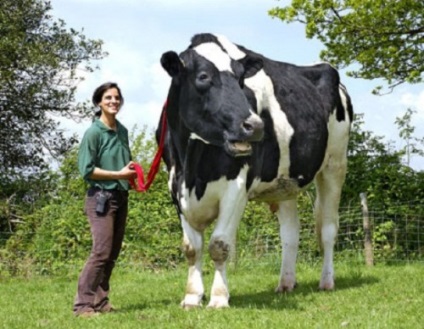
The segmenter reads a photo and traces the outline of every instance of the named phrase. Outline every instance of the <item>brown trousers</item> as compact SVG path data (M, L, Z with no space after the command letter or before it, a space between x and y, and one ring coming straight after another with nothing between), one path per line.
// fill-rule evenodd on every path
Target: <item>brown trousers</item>
M120 252L124 236L127 216L128 212L128 192L115 190L104 191L108 197L104 214L100 214L96 213L96 207L97 197L100 192L100 189L90 188L87 193L85 203L85 212L90 223L92 239L93 240L91 253L79 277L77 294L75 300L73 309L75 313L79 313L92 310L99 310L108 302L109 288L109 283L113 268Z

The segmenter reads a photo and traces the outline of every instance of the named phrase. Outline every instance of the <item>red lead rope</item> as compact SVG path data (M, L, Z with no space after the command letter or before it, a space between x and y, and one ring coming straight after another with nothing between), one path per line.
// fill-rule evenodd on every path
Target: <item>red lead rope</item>
M133 168L137 174L137 184L134 179L130 179L129 183L134 190L138 192L146 192L149 188L153 181L159 169L160 164L163 151L164 141L167 128L166 110L167 106L167 102L165 102L161 116L161 123L162 127L158 149L156 153L147 176L147 181L145 184L144 174L143 170L140 164L136 163L133 164Z

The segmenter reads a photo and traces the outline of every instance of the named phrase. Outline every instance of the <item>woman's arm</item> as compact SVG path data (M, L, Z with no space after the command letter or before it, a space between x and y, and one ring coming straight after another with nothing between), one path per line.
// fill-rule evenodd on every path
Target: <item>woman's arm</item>
M96 167L95 166L94 170L89 177L90 179L95 180L112 180L127 179L136 178L137 175L134 169L131 168L134 162L130 161L127 165L120 170L118 171L112 171L103 169Z

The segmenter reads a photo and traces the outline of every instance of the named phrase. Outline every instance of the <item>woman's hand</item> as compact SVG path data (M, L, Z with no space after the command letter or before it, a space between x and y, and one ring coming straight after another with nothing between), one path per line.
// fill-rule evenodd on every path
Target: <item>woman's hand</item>
M137 176L137 174L133 167L134 163L133 161L130 161L127 165L120 170L119 173L123 180L124 179L135 179Z

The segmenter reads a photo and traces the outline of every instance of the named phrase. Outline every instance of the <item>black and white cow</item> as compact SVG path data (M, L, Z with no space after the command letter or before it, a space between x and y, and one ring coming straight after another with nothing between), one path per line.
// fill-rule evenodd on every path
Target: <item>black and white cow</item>
M183 247L189 264L188 279L182 307L200 306L204 292L202 273L203 234L206 227L216 221L209 245L209 253L215 264L215 273L208 307L229 307L229 292L226 275L226 262L235 239L238 226L248 200L258 200L268 203L278 216L282 246L282 266L277 292L291 291L296 285L295 266L299 241L299 223L296 201L296 195L315 181L317 194L315 209L317 233L324 253L323 266L319 289L330 290L334 288L333 250L338 228L338 207L347 164L347 148L352 115L352 106L346 90L339 80L339 73L327 63L302 67L272 60L229 41L225 37L208 34L198 34L192 38L190 46L180 54L170 50L162 55L161 64L172 78L166 111L169 128L163 157L169 172L169 188L180 218L184 234Z

